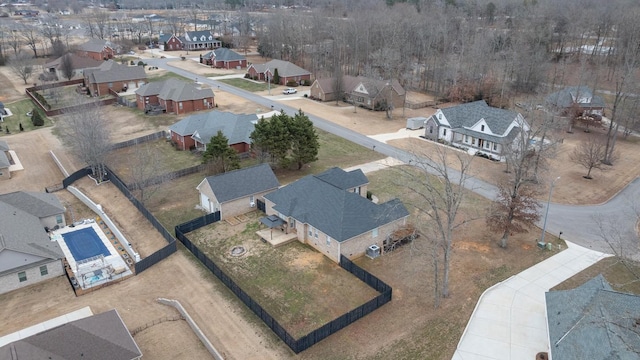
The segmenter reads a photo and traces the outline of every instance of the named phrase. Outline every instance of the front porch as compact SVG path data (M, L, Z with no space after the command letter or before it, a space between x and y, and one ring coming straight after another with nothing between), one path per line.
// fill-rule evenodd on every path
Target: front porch
M500 161L503 159L502 152L502 143L490 136L486 138L475 136L474 135L457 132L453 132L451 145L466 151L471 155L480 155L487 158Z

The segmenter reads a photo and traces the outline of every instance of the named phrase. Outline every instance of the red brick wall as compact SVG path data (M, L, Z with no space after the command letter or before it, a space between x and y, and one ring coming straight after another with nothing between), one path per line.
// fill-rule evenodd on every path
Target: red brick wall
M178 148L181 150L188 150L192 147L195 146L195 142L191 137L191 133L190 135L182 136L174 132L171 132L171 136L172 142L178 144Z
M147 103L144 96L136 95L136 99L137 107L142 110L144 110L145 106ZM158 105L160 103L158 98L157 95L150 95L152 96L147 96L148 100L148 104L154 105Z
M250 144L244 143L236 143L238 144L233 144L229 146L234 149L236 152L240 153L244 153L249 151L250 149Z
M215 61L212 66L218 68L234 69L238 66L242 67L240 68L245 68L246 66L246 60L236 60L234 61Z
M179 41L174 37L173 37L169 39L165 45L164 50L165 51L175 51L182 50L182 43Z

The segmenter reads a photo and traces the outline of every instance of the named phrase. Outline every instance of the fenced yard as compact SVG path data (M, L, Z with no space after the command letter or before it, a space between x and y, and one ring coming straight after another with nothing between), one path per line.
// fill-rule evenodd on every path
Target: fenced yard
M189 233L190 240L210 258L287 330L294 338L298 338L330 321L376 297L378 293L354 276L345 271L338 265L313 249L296 241L277 248L261 241L255 233L258 228L258 220L262 213L256 211L248 215L249 221L235 225L231 225L225 221L212 224ZM237 246L241 246L247 251L241 256L233 256L231 250Z
M12 134L20 132L20 123L22 126L24 131L28 131L40 128L33 125L31 117L26 114L35 110L40 112L40 114L44 120L44 127L53 125L52 121L35 105L31 99L28 98L23 100L18 101L7 104L5 102L5 107L9 109L13 115L5 117L3 122L0 125L2 131L0 131L0 136ZM9 134L5 133L7 128L9 129Z

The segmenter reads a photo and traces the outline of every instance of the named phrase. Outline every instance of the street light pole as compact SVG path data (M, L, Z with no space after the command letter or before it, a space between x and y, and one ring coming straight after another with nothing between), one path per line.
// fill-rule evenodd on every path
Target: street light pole
M545 214L543 225L542 233L540 243L544 244L545 233L546 231L547 220L552 194L555 184L560 178L560 176L558 176L558 177L551 182L551 183L548 200L546 209Z

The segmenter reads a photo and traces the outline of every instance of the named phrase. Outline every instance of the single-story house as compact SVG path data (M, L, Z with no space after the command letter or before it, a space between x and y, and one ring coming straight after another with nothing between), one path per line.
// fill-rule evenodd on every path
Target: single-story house
M244 68L247 66L247 62L246 57L235 52L227 48L222 47L206 53L200 56L200 63L204 64L209 65L215 68L236 69Z
M266 63L260 64L252 64L247 68L247 72L252 79L262 80L273 79L277 69L280 85L285 85L290 81L294 81L300 85L306 81L311 81L311 73L308 71L299 67L291 62L275 59Z
M111 59L118 53L117 47L109 41L100 39L91 39L84 43L77 46L75 50L76 55L83 57L88 57L98 61L106 60Z
M368 247L376 245L382 248L387 237L399 227L406 224L409 213L400 200L396 199L380 204L376 204L366 198L366 191L369 181L361 170L345 171L339 168L333 168L317 175L310 175L265 195L265 211L267 215L275 215L283 221L287 232L295 232L298 240L313 247L334 261L339 263L341 254L351 259L364 255Z
M197 87L192 83L173 78L162 81L149 83L142 86L135 91L136 97L137 107L142 110L148 109L151 106L160 106L168 113L183 114L208 109L214 107L214 92L209 88L201 88Z
M63 66L63 58L66 56L70 56L73 71L75 75L82 75L84 70L84 69L91 68L99 67L103 62L103 60L96 60L90 57L81 57L76 54L72 53L68 53L54 60L43 65L43 70L48 73L54 73L58 79L65 79L64 71Z
M26 359L58 359L63 360L72 359L113 360L139 360L143 355L116 309L113 309L102 313L81 318L51 327L46 323L38 324L35 329L31 327L11 336L19 339L0 347L0 360ZM36 333L25 337L23 333L29 334ZM49 321L56 321L56 318Z
M553 93L548 96L545 101L547 107L551 110L559 113L563 115L567 115L572 114L576 116L589 115L597 115L604 116L605 103L603 98L597 95L587 86L572 86Z
M237 114L215 110L209 112L191 115L177 122L169 127L171 141L181 150L188 150L196 148L204 151L211 138L216 135L218 131L222 131L227 138L230 146L240 153L248 152L250 150L251 142L250 136L253 131L258 120L257 114Z
M182 39L174 34L164 34L159 37L159 43L162 47L162 51L175 51L182 50L184 46Z
M372 79L360 76L356 77L346 75L341 78L342 83L339 89L336 85L336 79L332 78L316 79L311 86L310 93L311 98L323 101L334 101L339 95L343 100L352 104L372 110L386 110L385 103L391 103L394 108L400 108L404 107L406 99L406 92L397 80L380 80Z
M217 175L205 178L196 188L199 192L200 196L200 206L208 213L220 211L221 219L232 217L252 211L256 208L256 200L261 198L268 193L277 189L280 185L276 177L271 168L268 164L264 163L250 167L232 171Z
M573 360L592 359L596 360L615 359L638 359L640 352L640 345L638 327L640 323L640 296L614 291L602 275L598 275L575 289L558 291L549 291L545 295L551 359Z
M57 226L64 226L64 208L55 195L46 193L17 192L0 195L0 293L4 293L65 274L62 262L63 254L57 242L51 241L45 229Z
M11 165L11 157L9 145L4 141L0 139L0 180L10 179L11 177L10 171L9 169Z
M143 66L133 66L121 65L111 60L103 62L99 67L85 69L83 72L84 80L84 86L88 88L91 96L99 96L108 95L110 89L116 92L126 91L126 89L138 88L144 85L147 81L147 76Z
M209 31L187 31L184 35L180 40L182 41L184 50L199 50L214 49L218 48L222 46L222 42L216 39L214 35Z
M453 146L467 150L472 154L480 153L497 160L503 160L505 147L511 145L521 131L529 132L530 128L528 124L521 114L513 111L491 107L483 100L482 100L437 110L435 114L429 117L425 123L425 138L444 142Z

